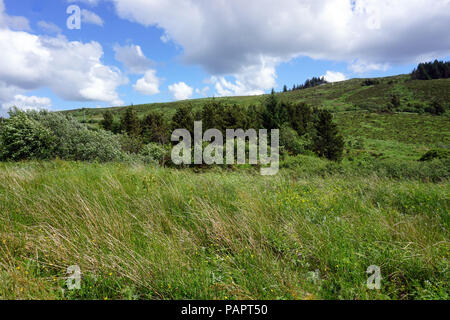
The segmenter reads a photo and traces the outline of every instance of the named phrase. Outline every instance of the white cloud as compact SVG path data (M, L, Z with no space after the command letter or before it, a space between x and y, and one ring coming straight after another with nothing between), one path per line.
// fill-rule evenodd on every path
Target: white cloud
M24 17L18 16L10 16L5 14L5 8L3 0L0 0L0 28L9 28L15 30L23 30L27 31L31 30L28 19Z
M38 27L47 32L52 33L58 34L62 32L61 28L60 28L55 24L51 22L44 21L40 21L37 23Z
M206 97L210 88L209 86L206 86L202 89L195 89L195 93L196 93L202 96Z
M103 1L101 0L68 0L66 1L70 3L79 2L84 3L89 5L92 6L97 6L100 1Z
M154 70L149 70L145 73L144 77L139 79L133 87L135 91L145 95L152 95L160 93L159 88L159 79L156 75L156 71Z
M279 63L300 56L351 63L360 62L351 68L357 72L383 68L389 65L417 62L423 56L443 57L450 54L450 0L358 0L354 1L336 0L249 0L244 2L240 0L217 1L201 0L167 1L147 0L109 0L114 3L119 16L146 26L156 26L164 30L163 42L170 40L182 47L184 60L188 63L202 66L210 75L221 76L232 75L235 79L232 86L219 83L222 88L232 93L236 91L243 92L266 89L275 78L275 74L265 76L256 82L246 76L248 69L259 70L256 74L270 73Z
M149 68L152 64L152 61L145 57L140 46L138 45L131 45L125 46L115 45L114 47L115 55L115 59L123 64L131 73L140 74L144 74Z
M63 36L52 37L40 36L21 31L12 31L8 26L0 25L0 103L7 103L13 100L15 95L22 94L27 91L45 87L50 88L55 94L64 99L74 101L100 101L107 102L114 106L123 104L116 90L118 86L126 84L128 79L121 74L120 70L114 67L106 66L102 63L103 50L100 44L94 41L87 43L75 41L69 41ZM5 14L1 10L4 1L0 0L0 21L5 21Z
M339 72L331 71L327 71L325 75L323 76L326 81L329 82L337 82L347 80L347 78L343 73Z
M370 71L387 71L390 67L391 66L387 63L372 63L363 61L358 59L359 60L354 61L349 67L349 69L356 73L363 74ZM417 60L420 61L420 59Z
M171 91L174 96L175 100L184 100L188 99L192 96L193 92L193 88L189 86L185 83L183 82L179 82L168 86L170 92Z
M50 108L52 104L50 99L46 97L28 96L18 94L14 96L14 100L6 103L3 103L2 106L4 110L8 110L13 107L16 107L22 110L41 110Z
M104 24L104 23L101 17L100 17L96 14L95 13L85 9L82 9L81 12L81 19L83 23L94 24L94 25L103 26Z

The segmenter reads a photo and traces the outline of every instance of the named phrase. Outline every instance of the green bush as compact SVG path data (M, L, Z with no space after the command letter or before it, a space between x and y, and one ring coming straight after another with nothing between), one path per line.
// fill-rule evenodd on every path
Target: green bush
M280 145L284 147L290 154L295 155L304 154L310 148L311 142L305 137L299 137L298 133L294 129L287 125L283 125L280 131Z
M11 160L16 161L30 159L46 159L51 158L55 147L55 142L56 138L50 130L38 122L31 118L26 113L16 110L11 112L11 118L5 121L0 130L0 159L5 160Z
M168 157L170 154L167 147L157 143L149 143L143 147L140 153L141 159L144 163L149 164L158 164L162 165L167 161Z
M60 113L51 113L46 111L38 112L33 111L27 112L19 112L11 112L11 117L4 126L2 144L8 146L4 148L4 158L14 160L58 158L66 160L91 161L107 162L121 160L123 156L120 143L116 136L111 133L102 130L98 131L94 131L90 130L71 117L66 116Z

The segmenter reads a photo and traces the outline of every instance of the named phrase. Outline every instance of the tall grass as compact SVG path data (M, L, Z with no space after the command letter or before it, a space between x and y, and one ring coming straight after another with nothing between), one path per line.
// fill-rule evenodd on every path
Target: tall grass
M343 174L304 177L284 168L276 177L262 177L249 170L231 172L215 169L200 174L187 170L165 169L123 164L95 164L56 161L0 164L0 298L7 299L311 299L449 299L449 186L448 182L430 183L413 180L400 181L375 175L353 176L350 180ZM79 265L83 273L81 290L68 290L65 285L66 270L69 265ZM371 265L380 265L383 279L381 290L368 290L366 268Z

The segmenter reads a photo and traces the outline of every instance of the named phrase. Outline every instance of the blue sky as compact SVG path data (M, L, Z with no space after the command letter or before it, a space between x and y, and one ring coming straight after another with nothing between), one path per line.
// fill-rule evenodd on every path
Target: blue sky
M14 49L3 42L3 60L8 70L0 73L0 102L3 106L3 113L10 104L22 104L22 108L49 108L53 110L170 101L208 96L255 94L267 92L273 87L277 90L304 82L307 78L326 75L331 82L357 77L374 77L409 73L419 61L436 58L447 60L450 54L449 21L450 5L445 0L408 2L399 0L395 6L386 1L305 0L261 1L237 1L221 2L198 0L179 1L129 0L0 0L0 30L3 34L0 40L19 39ZM65 24L69 16L66 11L69 5L76 5L84 12L80 30L69 30ZM127 63L116 54L122 49ZM76 52L71 49L74 42L80 43ZM25 65L31 70L19 71Z

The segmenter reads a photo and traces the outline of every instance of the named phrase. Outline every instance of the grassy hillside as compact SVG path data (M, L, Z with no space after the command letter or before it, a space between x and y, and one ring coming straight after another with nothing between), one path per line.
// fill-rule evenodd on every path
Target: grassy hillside
M394 94L399 95L403 105L419 103L428 103L437 97L443 101L450 101L450 79L443 79L424 81L410 79L410 75L401 75L392 77L378 78L379 84L372 86L361 86L366 79L354 79L336 83L332 83L302 90L291 91L286 93L278 93L277 95L281 100L299 102L305 102L313 106L321 106L336 111L342 111L359 109L362 104L372 103L383 107L390 101L390 97ZM141 118L153 110L162 111L169 116L180 106L188 105L198 109L212 98L205 98L166 103L157 103L132 106ZM102 114L107 110L111 110L119 116L124 111L126 107L113 108L81 109L66 111L80 119L96 124L102 119ZM225 103L245 106L261 104L266 96L245 96L243 97L221 97L216 99Z
M336 83L322 85L317 87L276 94L280 100L300 102L305 102L313 106L319 106L335 111L335 118L344 137L350 143L361 142L359 150L349 152L346 156L351 158L364 157L387 158L417 160L426 152L434 148L443 148L450 147L450 124L448 116L437 117L428 114L406 113L387 114L379 113L374 113L372 109L367 110L367 106L380 110L387 105L394 94L399 96L403 107L413 106L418 104L426 106L436 99L446 102L450 101L450 79L444 79L424 81L410 79L410 75L401 75L376 79L378 84L370 86L363 86L365 79L354 79ZM161 111L169 118L179 106L188 105L198 109L210 99L196 99L169 103L161 103L132 106L141 118L153 110ZM89 109L66 111L82 122L86 118L87 125L93 128L98 128L103 114L107 110L112 110L118 119L126 107L105 109ZM230 105L235 104L246 106L262 104L266 96L248 96L244 97L225 97L216 99Z

